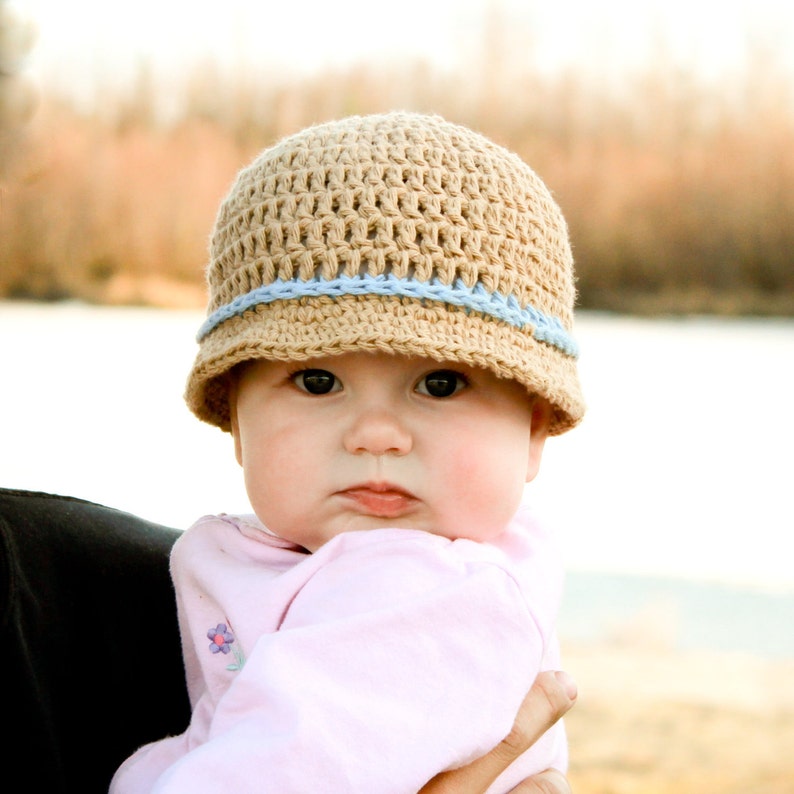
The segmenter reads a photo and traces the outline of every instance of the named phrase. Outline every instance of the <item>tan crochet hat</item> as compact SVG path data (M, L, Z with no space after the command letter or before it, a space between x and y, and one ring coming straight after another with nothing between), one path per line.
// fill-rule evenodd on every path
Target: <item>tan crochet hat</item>
M519 382L554 405L553 433L562 433L580 421L584 408L576 371L576 346L571 336L574 290L572 257L564 218L541 180L518 157L476 133L433 116L404 113L349 118L307 129L264 151L242 171L221 206L211 240L208 317L198 334L200 349L187 383L186 402L198 417L229 431L228 373L235 364L253 358L296 360L357 350L384 351L480 366Z

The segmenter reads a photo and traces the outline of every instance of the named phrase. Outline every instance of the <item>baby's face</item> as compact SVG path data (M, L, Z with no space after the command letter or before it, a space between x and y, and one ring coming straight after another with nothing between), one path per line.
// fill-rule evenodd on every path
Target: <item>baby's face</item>
M548 429L549 407L543 400L532 401L523 386L476 367L384 354L357 352L299 362L254 361L242 369L231 393L232 425L237 457L244 470L246 487L252 507L263 524L282 537L314 551L340 532L390 527L419 529L450 538L491 539L500 533L518 508L524 484L536 474Z

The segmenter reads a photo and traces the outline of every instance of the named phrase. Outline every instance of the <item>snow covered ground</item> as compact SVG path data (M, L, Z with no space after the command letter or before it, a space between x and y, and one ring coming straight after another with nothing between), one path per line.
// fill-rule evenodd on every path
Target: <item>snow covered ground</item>
M581 428L548 444L541 475L532 486L537 507L555 527L570 571L673 577L760 587L794 595L794 518L792 514L794 422L794 321L697 319L648 320L583 313L575 330L582 349L581 372L590 410ZM79 304L45 305L0 302L0 353L3 364L0 421L0 485L64 493L111 505L180 528L207 512L248 510L240 476L227 435L196 421L181 402L182 387L195 350L193 336L203 317L197 312L87 307Z

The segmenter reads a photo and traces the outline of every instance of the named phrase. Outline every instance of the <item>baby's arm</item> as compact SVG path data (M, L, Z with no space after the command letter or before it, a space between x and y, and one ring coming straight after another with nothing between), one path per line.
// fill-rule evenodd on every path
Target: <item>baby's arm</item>
M487 753L507 735L519 706L539 668L547 640L511 575L497 565L463 559L450 552L448 544L422 539L406 542L402 531L377 544L350 535L352 546L317 570L294 598L278 631L260 637L213 710L203 743L192 748L159 779L154 791L215 791L219 775L236 791L284 792L300 790L397 792L418 791L438 770L463 765ZM549 737L533 771L541 771L564 755L564 740L559 732L551 742ZM207 703L198 702L197 711L206 710Z

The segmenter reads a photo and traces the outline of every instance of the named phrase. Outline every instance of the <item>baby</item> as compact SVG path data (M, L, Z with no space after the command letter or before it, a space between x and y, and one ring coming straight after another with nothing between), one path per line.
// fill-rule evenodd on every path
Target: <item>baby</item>
M177 541L171 560L193 716L185 733L145 746L124 763L115 776L111 792L351 792L411 794L440 771L461 766L486 753L508 733L520 703L539 671L560 667L554 629L563 578L554 548L523 502L524 487L536 476L546 438L577 425L583 413L571 328L574 296L572 260L564 218L541 181L518 157L467 129L431 116L391 113L314 126L268 149L240 174L216 218L208 276L211 301L185 398L197 416L231 433L255 516L203 517ZM547 768L567 769L567 748L560 723L488 788L505 793L525 777Z

